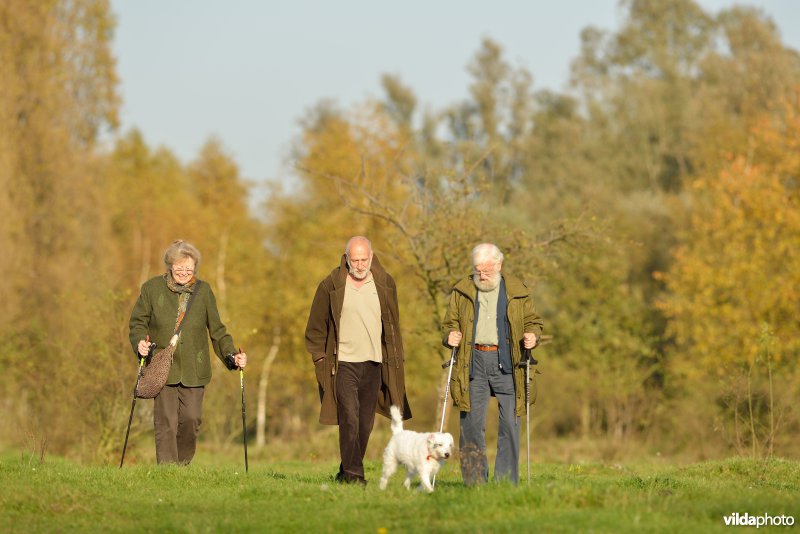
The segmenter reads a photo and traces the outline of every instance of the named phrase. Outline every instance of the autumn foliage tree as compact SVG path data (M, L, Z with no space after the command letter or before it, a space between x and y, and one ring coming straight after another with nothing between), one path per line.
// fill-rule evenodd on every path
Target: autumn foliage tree
M800 102L796 98L789 104L781 106L783 119L779 121L765 119L751 132L749 153L731 154L726 165L718 174L700 177L692 183L693 199L691 222L675 252L675 264L665 277L668 291L661 305L670 319L670 333L676 337L672 370L679 384L690 389L708 381L721 386L713 396L722 406L723 421L733 444L752 453L772 450L774 441L779 438L777 425L795 427L798 423L791 409L798 385L797 368L800 348L796 335L800 280L800 197L797 180L800 168Z
M4 300L0 327L3 350L0 358L5 372L3 397L12 402L7 423L43 449L46 442L62 452L96 434L92 429L107 413L98 397L104 386L98 381L111 361L109 343L113 343L113 333L103 325L113 315L114 299L99 302L94 295L108 294L108 283L113 275L114 256L110 253L107 212L99 208L104 202L96 155L98 136L117 122L116 72L110 49L113 20L106 1L80 0L72 2L3 2L0 7L0 180L4 209L0 232L5 252L0 259ZM76 381L85 384L85 403L72 403Z

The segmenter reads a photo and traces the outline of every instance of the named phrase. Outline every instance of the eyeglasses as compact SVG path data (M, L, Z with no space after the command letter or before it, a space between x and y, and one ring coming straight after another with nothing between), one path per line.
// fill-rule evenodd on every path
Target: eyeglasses
M182 268L172 268L172 272L177 275L192 274L194 273L194 269Z
M490 275L495 273L497 269L496 265L492 265L491 267L478 268L476 265L473 269L473 272L478 275Z

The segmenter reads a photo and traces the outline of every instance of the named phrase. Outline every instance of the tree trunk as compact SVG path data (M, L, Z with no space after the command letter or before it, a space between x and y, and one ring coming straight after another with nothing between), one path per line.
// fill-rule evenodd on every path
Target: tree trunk
M149 278L150 260L150 241L149 236L143 235L141 227L136 226L134 238L137 248L139 248L141 255L141 263L139 281L141 286Z
M591 405L588 396L582 398L580 414L581 430L581 435L582 439L587 440L591 437Z
M229 231L225 229L220 237L219 251L217 264L216 283L217 297L220 314L224 321L228 319L227 312L227 295L225 277L225 268Z
M264 447L265 443L266 409L268 383L270 370L279 350L280 342L280 330L276 328L272 344L262 367L258 387L257 415L256 422L256 448L260 450Z

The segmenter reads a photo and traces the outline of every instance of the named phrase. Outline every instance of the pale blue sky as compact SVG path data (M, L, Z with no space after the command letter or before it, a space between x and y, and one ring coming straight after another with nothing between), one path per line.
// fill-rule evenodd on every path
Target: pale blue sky
M470 78L464 69L486 36L502 44L507 61L532 72L535 88L565 89L571 61L578 55L580 30L589 25L611 30L616 27L620 16L616 0L406 0L399 2L371 0L111 0L118 22L114 45L122 98L122 132L138 127L150 146L165 145L185 163L193 158L210 135L217 136L238 164L244 177L260 182L287 179L292 174L289 153L292 140L299 132L298 121L317 102L325 98L334 99L345 109L370 97L381 97L380 76L384 73L396 74L416 92L421 108L437 109L465 98ZM786 44L800 50L800 3L796 0L699 0L700 6L712 13L737 3L760 7L774 19Z

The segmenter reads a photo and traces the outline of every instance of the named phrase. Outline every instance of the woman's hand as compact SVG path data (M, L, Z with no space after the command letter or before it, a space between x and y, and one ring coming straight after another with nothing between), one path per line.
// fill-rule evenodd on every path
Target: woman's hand
M141 357L145 357L149 355L150 345L149 341L144 340L140 340L137 347L138 352Z

